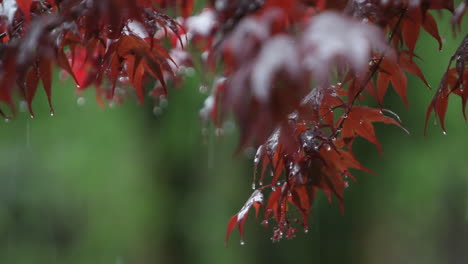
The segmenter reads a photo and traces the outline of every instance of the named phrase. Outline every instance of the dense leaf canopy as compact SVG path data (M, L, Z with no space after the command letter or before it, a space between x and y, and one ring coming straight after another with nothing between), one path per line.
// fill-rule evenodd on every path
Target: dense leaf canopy
M402 0L398 1L376 0L234 0L213 0L197 14L193 14L195 1L191 0L54 0L3 0L0 9L0 99L9 109L0 109L0 114L7 119L16 114L17 97L24 101L33 117L32 101L41 82L53 115L52 96L54 66L73 78L78 92L93 86L99 104L107 100L119 102L128 97L135 97L142 103L148 95L156 100L166 100L168 87L177 86L184 70L199 65L217 77L200 113L203 122L212 121L219 129L228 116L233 115L240 130L239 148L250 146L258 147L254 160L254 191L243 207L228 223L227 239L234 228L238 227L242 238L244 225L251 207L264 210L264 225L273 220L273 241L295 237L299 220L290 218L291 209L298 211L302 217L301 225L307 232L309 215L317 192L322 190L331 202L333 197L337 198L343 211L343 195L348 179L354 180L351 169L370 172L359 163L352 153L353 143L358 136L376 145L378 152L382 151L373 126L375 122L395 125L406 131L395 113L383 108L385 95L391 85L407 106L407 73L416 75L426 87L430 87L418 65L420 60L415 51L422 29L431 35L442 49L443 42L431 10L451 12L454 34L464 32L460 25L468 5L466 0L457 4L452 0ZM445 133L444 121L450 94L461 96L464 117L468 93L468 72L466 68L468 57L468 37L464 38L448 64L434 97L427 110L426 123L433 111ZM363 97L373 97L380 107L372 108L361 104ZM189 46L200 52L189 52Z

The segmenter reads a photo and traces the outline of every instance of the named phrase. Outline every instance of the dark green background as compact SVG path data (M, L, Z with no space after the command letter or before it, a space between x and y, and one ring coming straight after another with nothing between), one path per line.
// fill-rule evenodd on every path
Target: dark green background
M181 88L170 90L169 104L158 117L153 114L151 101L141 107L131 98L122 105L101 108L97 106L92 89L84 93L86 104L78 105L71 81L55 81L53 94L56 116L50 117L42 90L34 104L36 118L32 119L24 112L12 121L0 124L0 263L26 264L35 263L91 263L95 264L172 263L210 264L225 263L423 263L468 263L468 128L462 117L460 99L452 97L447 119L448 134L444 136L439 126L434 126L431 118L427 137L423 136L425 111L438 85L449 58L461 41L463 34L454 39L447 18L448 13L444 12L440 31L445 40L443 52L437 52L437 42L424 33L415 52L425 60L419 63L433 89L428 91L420 80L410 77L408 89L409 109L405 107L392 89L386 97L386 106L400 115L411 136L396 127L377 124L377 133L385 154L381 157L373 145L361 139L356 145L356 154L363 165L376 172L376 176L356 172L359 183L352 183L345 193L346 214L342 216L336 203L330 205L321 195L314 207L314 214L309 234L298 233L297 238L274 244L270 241L271 232L250 217L246 227L246 246L240 246L237 231L232 234L228 249L224 245L226 225L230 216L236 213L251 193L252 161L244 155L233 156L237 141L236 129L228 122L224 137L215 137L212 127L205 137L197 114L206 95L199 92L200 75L190 76Z

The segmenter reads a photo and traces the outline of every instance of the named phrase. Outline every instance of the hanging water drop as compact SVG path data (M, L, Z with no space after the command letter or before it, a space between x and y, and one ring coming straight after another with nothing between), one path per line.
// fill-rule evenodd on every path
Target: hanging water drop
M4 117L4 122L8 123L9 122L12 120L8 117Z
M256 184L254 183L252 183L252 190L255 190L256 188Z
M437 124L437 119L434 119L433 124L435 127Z
M445 137L447 135L446 131L444 131L442 132Z
M346 118L344 119L348 118L348 114L346 112L343 116L343 118Z
M246 244L244 240L240 240L240 245L243 246Z
M309 230L308 226L305 226L303 230L303 231L306 235L309 231Z
M327 147L327 151L330 151L331 150L331 146L329 144Z
M55 114L54 110L52 109L50 109L50 115L52 118Z

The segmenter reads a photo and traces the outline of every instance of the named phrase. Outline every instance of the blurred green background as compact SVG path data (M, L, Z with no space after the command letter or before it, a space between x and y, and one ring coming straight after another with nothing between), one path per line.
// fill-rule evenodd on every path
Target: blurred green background
M45 97L41 90L34 104L36 119L31 119L27 113L21 113L15 120L0 124L0 262L17 264L44 263L144 264L149 263L303 263L468 263L468 128L462 117L458 97L451 100L447 121L448 134L444 136L439 126L433 126L431 118L427 137L423 136L425 111L436 89L449 59L461 41L463 34L454 39L447 19L449 14L444 11L440 31L446 41L442 52L437 51L437 42L423 32L416 51L425 61L419 63L433 89L427 90L420 80L410 77L408 90L409 108L405 107L392 89L386 97L387 106L400 115L405 125L411 132L410 137L396 127L377 124L377 134L386 155L380 156L374 146L363 140L356 144L356 154L363 165L376 172L376 176L355 172L359 182L352 183L345 193L346 212L343 217L336 203L330 205L321 195L315 204L309 234L299 233L295 239L274 244L270 241L271 233L251 217L246 225L246 245L240 246L237 231L232 234L228 249L223 245L228 218L237 212L251 193L252 163L247 155L233 155L237 142L236 129L231 122L226 123L224 136L218 138L211 127L205 134L197 114L207 95L199 92L200 75L189 76L182 87L170 90L169 104L156 116L149 100L144 107L129 99L122 105L98 108L92 90L85 92L79 105L71 81L55 81L54 98L55 116L49 116Z

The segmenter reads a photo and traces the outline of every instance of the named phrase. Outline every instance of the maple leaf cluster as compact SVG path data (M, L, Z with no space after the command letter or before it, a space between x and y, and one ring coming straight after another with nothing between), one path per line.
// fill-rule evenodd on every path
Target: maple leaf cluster
M323 191L331 202L335 196L344 212L343 197L349 180L355 180L352 170L368 171L353 155L352 147L356 137L364 138L382 151L374 130L375 122L395 125L405 130L396 114L384 108L384 98L390 84L407 106L407 73L416 75L426 86L430 87L418 65L418 56L414 52L422 29L431 35L441 48L443 43L431 10L451 12L454 32L460 34L463 16L468 7L468 1L464 0L456 6L454 0L212 0L198 14L193 14L195 0L3 0L0 9L0 101L6 104L10 112L15 116L17 96L24 101L33 117L32 103L40 82L47 96L52 114L52 83L54 66L73 78L78 92L93 86L99 104L109 101L119 102L128 97L133 97L143 103L147 96L160 100L166 98L169 84L175 87L181 78L183 70L199 64L217 77L200 113L201 119L206 122L210 120L220 129L227 117L233 115L240 130L239 149L251 146L258 147L254 160L254 191L241 210L230 219L225 241L237 226L243 240L243 229L250 209L254 206L258 218L262 209L265 224L273 227L273 241L294 237L300 225L307 232L309 215L318 191ZM461 96L464 115L468 94L468 72L466 68L468 57L468 37L465 38L449 63L438 89L427 110L426 123L433 111L440 120L441 127L445 131L444 120L450 94ZM362 97L373 97L379 106L375 108L361 105ZM301 215L302 220L292 217L295 210ZM200 52L189 52L189 45ZM9 119L3 108L0 114Z

